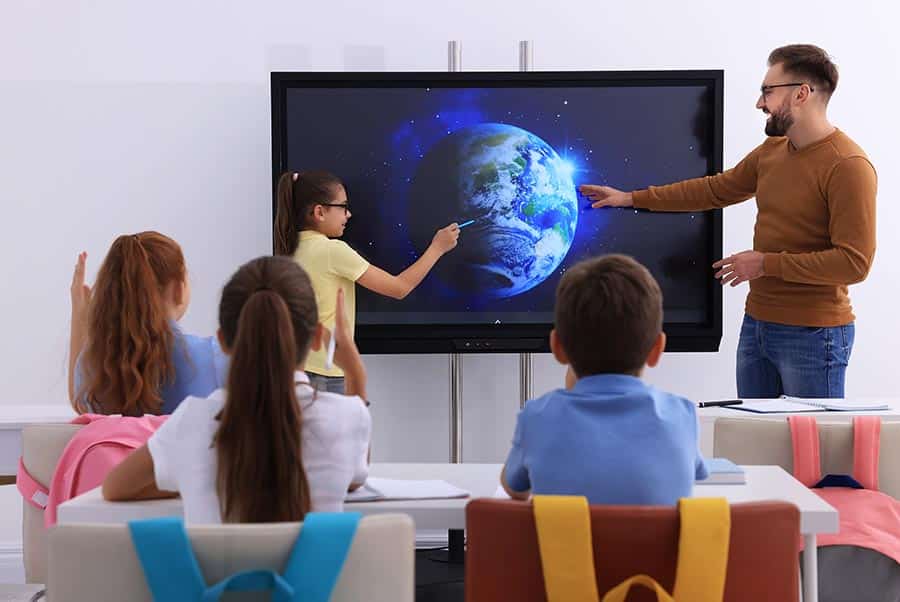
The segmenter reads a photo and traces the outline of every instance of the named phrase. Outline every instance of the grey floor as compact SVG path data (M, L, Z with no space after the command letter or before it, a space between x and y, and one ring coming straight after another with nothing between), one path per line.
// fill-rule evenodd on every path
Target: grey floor
M440 558L440 554L425 550L418 550L416 554L416 589L415 602L464 602L464 564L455 564L433 560L433 558Z

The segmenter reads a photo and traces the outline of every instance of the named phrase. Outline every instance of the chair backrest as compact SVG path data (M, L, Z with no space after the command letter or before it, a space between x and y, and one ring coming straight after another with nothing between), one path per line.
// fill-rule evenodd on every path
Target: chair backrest
M528 503L500 500L473 500L466 509L467 549L465 585L467 602L485 602L497 600L516 600L520 602L543 602L546 598L532 505ZM799 536L799 512L795 506L781 502L734 504L731 508L731 534L724 602L757 602L761 600L796 602L799 594L797 544ZM679 537L679 515L676 507L608 506L591 506L592 535L596 578L601 595L628 577L643 573L651 576L671 593L674 583ZM654 595L646 590L634 589L628 598L629 602L655 601Z
M61 424L27 425L22 432L22 460L26 470L37 481L46 487L50 485L56 465L66 446L73 436L83 427L79 425ZM28 503L23 503L23 551L26 583L46 583L47 571L47 533L44 524L44 512Z
M738 464L757 465L778 465L793 475L792 440L788 420L718 418L715 423L714 438L714 456L727 458ZM822 422L820 418L818 426L822 474L851 474L853 465L853 422ZM879 468L879 489L896 499L900 499L900 422L883 421L881 426Z
M152 601L151 596L133 546L127 525L62 525L52 528L50 533L49 578L47 584L48 599L58 602L75 602ZM331 600L337 602L362 600L412 602L414 598L414 554L415 532L411 517L399 514L384 514L365 517L361 520ZM283 570L303 523L196 526L187 529L199 566L209 585L237 572L254 569ZM229 594L228 599L240 599L241 594Z

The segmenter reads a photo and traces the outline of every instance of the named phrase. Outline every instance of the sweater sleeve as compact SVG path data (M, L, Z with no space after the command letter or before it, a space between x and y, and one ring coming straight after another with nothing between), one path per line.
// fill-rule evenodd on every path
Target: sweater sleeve
M863 281L867 275L874 257L876 242L876 206L877 176L873 166L865 157L854 156L842 160L833 170L826 187L829 227L832 248L821 251L802 253L766 253L764 259L764 271L767 276L777 277L789 282L823 285L847 285Z
M633 203L635 207L657 211L700 211L721 208L747 200L756 194L758 160L764 144L756 148L734 167L717 175L691 179L662 186L652 186L647 189L633 192Z

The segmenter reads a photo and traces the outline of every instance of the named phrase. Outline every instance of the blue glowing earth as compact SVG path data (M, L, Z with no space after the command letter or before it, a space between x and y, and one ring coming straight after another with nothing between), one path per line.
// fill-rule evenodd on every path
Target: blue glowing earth
M484 123L460 129L442 138L422 159L410 191L412 231L418 234L417 246L424 248L437 226L475 220L461 231L459 245L439 262L436 274L451 291L463 296L487 300L516 296L537 286L551 275L567 254L575 235L578 213L576 191L572 178L572 168L544 140L521 128L497 123Z

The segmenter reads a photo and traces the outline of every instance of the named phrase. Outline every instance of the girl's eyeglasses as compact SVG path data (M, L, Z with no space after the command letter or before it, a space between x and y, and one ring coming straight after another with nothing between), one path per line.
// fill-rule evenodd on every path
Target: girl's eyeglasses
M350 212L350 206L349 202L345 203L317 203L320 205L328 207L334 207L343 208L345 214Z

